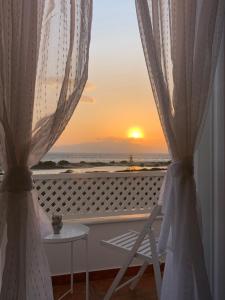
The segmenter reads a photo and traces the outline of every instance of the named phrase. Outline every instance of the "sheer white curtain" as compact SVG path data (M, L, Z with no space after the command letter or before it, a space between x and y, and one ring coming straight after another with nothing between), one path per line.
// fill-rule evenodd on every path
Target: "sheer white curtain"
M3 270L0 300L48 300L53 299L50 276L46 259L41 241L39 209L36 205L36 198L32 188L32 180L29 168L38 162L41 157L49 150L62 132L70 118L79 100L87 79L88 69L88 59L92 13L92 0L0 0L0 162L5 173L0 195L0 243L3 244L4 236L8 236L5 255L5 261L1 263Z
M206 0L202 1L190 0L136 0L136 6L140 33L151 84L164 132L172 158L172 163L168 169L161 193L161 199L164 204L165 214L159 242L159 251L168 250L161 294L161 300L204 300L211 299L211 295L204 260L204 255L197 209L196 191L193 166L193 156L202 126L208 100L210 96L221 38L221 33L224 28L225 0Z

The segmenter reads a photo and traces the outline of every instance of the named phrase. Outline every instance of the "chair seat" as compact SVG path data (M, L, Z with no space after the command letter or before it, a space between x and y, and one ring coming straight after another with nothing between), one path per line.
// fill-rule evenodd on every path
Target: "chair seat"
M106 246L111 248L115 248L123 252L126 252L131 251L140 233L134 231L130 231L126 233L115 237L111 239L106 241L106 240L101 241L102 244ZM152 253L149 238L147 235L142 242L135 256L141 258L150 262L152 261Z

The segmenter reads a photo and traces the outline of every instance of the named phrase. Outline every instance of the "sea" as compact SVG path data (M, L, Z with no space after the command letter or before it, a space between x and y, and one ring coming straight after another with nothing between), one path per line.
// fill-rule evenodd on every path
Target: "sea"
M128 162L131 156L132 156L133 161L142 162L156 162L167 161L170 159L169 154L165 153L130 153L81 153L61 152L50 152L44 156L43 161L50 161L58 162L61 160L66 160L72 163L78 163L83 161L88 162L104 162L109 163L113 161L118 162L128 160Z
M61 152L50 152L42 158L42 161L51 161L58 162L64 160L68 161L72 163L93 162L100 162L109 163L113 162L118 163L122 161L130 161L131 157L133 162L134 168L135 166L135 162L167 162L170 158L169 154L165 153L83 153ZM73 172L79 173L92 172L110 172L123 171L127 170L128 166L115 166L111 165L109 166L93 167L89 167L69 168ZM67 171L64 169L52 169L46 170L33 170L34 174L56 174L61 173ZM136 167L136 171L137 170L141 167Z

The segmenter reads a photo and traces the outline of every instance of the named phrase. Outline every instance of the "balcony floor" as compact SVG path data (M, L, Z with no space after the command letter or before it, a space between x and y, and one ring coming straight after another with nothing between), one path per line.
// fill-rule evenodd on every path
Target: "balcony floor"
M131 291L128 286L117 292L112 298L112 300L157 300L156 293L155 283L153 275L150 273L145 273L135 290ZM106 292L112 281L112 279L98 279L90 281L90 300L102 300ZM85 300L85 282L78 282L75 286L75 290L73 295L68 295L63 299L68 300ZM54 296L56 300L59 297L64 293L69 286L63 285L54 285ZM124 278L129 280L129 277Z

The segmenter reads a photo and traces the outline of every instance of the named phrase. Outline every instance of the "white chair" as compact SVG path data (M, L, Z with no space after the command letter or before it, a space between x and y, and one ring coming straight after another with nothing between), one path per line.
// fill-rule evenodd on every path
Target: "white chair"
M159 257L157 253L156 241L154 235L152 228L152 225L156 218L160 213L162 207L157 205L153 209L142 231L140 232L130 231L126 233L106 241L105 240L101 241L102 245L106 246L127 254L126 258L123 265L117 274L111 286L108 290L103 300L109 300L114 293L125 286L130 284L130 288L133 289L135 288L146 269L149 264L153 264L154 273L155 277L157 293L159 299L160 299L161 281L161 275ZM143 263L138 272L135 276L125 282L121 284L120 283L127 269L135 257L136 258L140 259Z

